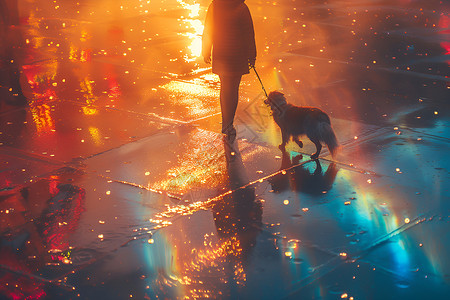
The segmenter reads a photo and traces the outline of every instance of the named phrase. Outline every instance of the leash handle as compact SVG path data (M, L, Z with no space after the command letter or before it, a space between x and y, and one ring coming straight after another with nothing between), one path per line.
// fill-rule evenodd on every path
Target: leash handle
M269 98L264 86L262 81L254 65L250 65L250 68L253 69L261 85L262 89L263 90L266 97L267 98Z

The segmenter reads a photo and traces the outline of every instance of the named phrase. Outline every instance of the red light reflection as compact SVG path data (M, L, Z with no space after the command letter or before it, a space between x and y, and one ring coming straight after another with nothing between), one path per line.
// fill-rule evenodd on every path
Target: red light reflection
M450 28L449 30L450 24L450 17L448 16L442 15L439 21L439 28L444 28L446 29L439 32L441 34L446 34L446 35L450 34ZM450 42L441 42L441 46L446 52L443 54L446 55L450 55ZM446 61L450 66L450 59Z

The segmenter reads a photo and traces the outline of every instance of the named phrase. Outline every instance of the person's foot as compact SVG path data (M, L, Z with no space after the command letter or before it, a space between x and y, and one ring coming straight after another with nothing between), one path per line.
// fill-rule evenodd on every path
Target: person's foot
M226 160L229 163L233 162L236 160L238 152L239 152L237 140L236 142L236 134L234 131L234 134L232 133L228 135L224 134L223 137L223 141L224 149Z

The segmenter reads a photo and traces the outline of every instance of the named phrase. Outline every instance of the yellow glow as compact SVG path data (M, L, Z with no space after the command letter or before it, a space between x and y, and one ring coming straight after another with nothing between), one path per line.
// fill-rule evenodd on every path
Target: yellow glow
M206 186L217 186L225 180L225 176L224 171L221 165L217 163L210 163L220 160L224 160L224 156L223 143L220 135L212 132L199 130L193 133L189 139L189 145L185 146L192 150L179 157L176 167L169 169L166 174L166 178L154 184L152 188L157 190L161 190L178 194L183 194L189 191L203 188ZM163 218L170 215L179 214L177 215L190 214L201 209L206 209L219 200L214 198L209 200L195 202L187 206L183 205L179 205L174 207L168 207L166 211L156 215ZM241 155L244 161L262 151L267 151L263 148L252 148L252 151L248 151ZM241 147L244 148L247 143L243 143Z
M69 60L74 61L76 61L78 57L77 56L77 49L72 45L70 46L69 55Z
M186 112L190 115L197 116L202 116L216 112L218 108L217 104L217 100L219 97L219 91L210 87L186 82L176 81L171 81L171 82L159 87L168 91L172 96L169 100L180 104L185 106L190 109ZM210 100L209 104L206 100ZM205 100L205 97L210 98Z
M84 106L83 108L82 106L82 110L85 115L94 115L98 113L98 110L96 108Z
M33 120L36 126L37 133L38 132L49 131L54 128L54 122L51 115L51 107L47 104L43 104L41 105L30 105L30 108Z
M176 192L179 193L185 193L193 188L203 186L207 181L209 185L219 184L224 178L224 174L218 164L210 164L209 162L220 159L221 152L215 149L223 148L221 141L214 133L205 131L198 131L197 134L191 136L191 142L192 152L187 153L180 158L179 165L167 171L167 179L161 181L154 186L157 189Z
M219 76L213 73L206 73L208 74L204 74L199 77L208 82L215 83L219 83L220 79Z
M93 107L93 105L96 101L98 97L94 95L93 90L93 81L90 81L87 77L80 82L80 87L82 92L84 93L85 101L87 105L82 108L83 113L86 115L93 115L99 112L97 109Z
M204 27L203 22L199 19L200 3L189 4L181 0L176 1L185 9L189 11L189 18L181 20L185 23L187 28L191 29L191 32L183 33L181 34L187 37L192 41L188 48L192 54L185 56L185 61L190 62L194 61L201 56L202 44L202 35Z
M200 248L186 249L186 251L173 256L177 258L177 266L180 274L178 276L174 275L169 275L171 279L185 286L185 299L197 299L216 298L218 285L227 281L221 279L231 277L239 285L244 285L247 279L242 261L243 249L239 237L234 235L224 239L217 240L209 235L205 235L204 247ZM216 278L220 278L216 283L212 289L208 287L199 275L206 270ZM184 247L175 247L180 251Z
M99 145L103 143L99 130L97 127L91 127L93 126L89 127L89 133L90 133L92 138L97 145ZM89 108L84 107L83 106L83 111Z
M85 42L90 38L90 36L87 31L88 30L83 29L81 33L80 41Z
M194 30L194 33L190 33L186 35L192 40L191 45L187 48L189 48L193 57L192 59L187 59L187 61L192 61L201 56L202 48L202 35L204 27L201 21L199 20L186 20Z

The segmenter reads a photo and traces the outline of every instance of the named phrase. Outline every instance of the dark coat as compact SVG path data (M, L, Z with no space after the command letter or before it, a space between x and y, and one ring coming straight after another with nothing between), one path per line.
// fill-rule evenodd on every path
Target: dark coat
M208 9L206 17L203 35L202 54L205 57L210 57L212 48L212 72L219 75L241 75L249 73L249 62L254 63L256 56L256 49L253 24L250 12L243 0L213 0Z

